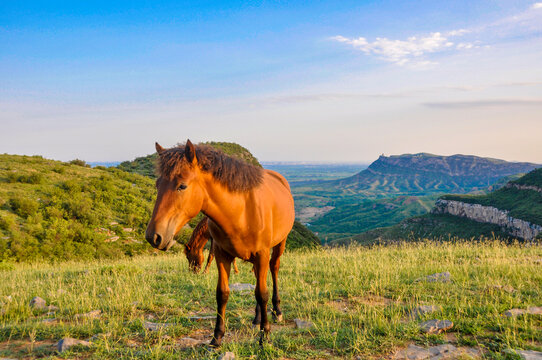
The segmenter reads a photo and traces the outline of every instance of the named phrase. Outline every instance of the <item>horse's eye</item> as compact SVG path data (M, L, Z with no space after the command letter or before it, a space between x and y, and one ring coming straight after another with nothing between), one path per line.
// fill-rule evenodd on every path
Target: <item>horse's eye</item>
M179 191L183 190L187 188L187 185L183 184L179 185L179 186L177 190Z

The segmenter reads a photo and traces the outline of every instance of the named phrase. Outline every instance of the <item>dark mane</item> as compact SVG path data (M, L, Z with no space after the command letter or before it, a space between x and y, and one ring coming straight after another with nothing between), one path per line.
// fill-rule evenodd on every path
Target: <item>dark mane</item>
M211 174L219 182L229 190L235 192L245 192L261 184L263 176L263 170L240 159L226 155L221 151L210 146L204 145L196 145L196 156L198 165L200 169ZM184 144L176 147L165 150L159 155L159 174L170 179L179 174L182 168L185 149Z

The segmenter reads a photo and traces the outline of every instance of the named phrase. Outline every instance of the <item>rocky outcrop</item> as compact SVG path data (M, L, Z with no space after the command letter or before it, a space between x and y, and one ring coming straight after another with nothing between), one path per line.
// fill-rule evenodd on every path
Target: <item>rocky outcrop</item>
M506 185L506 188L515 188L519 190L531 190L542 193L542 188L532 185L523 185L510 182Z
M503 231L513 236L521 238L525 240L533 240L542 230L542 226L523 220L511 217L508 211L498 209L494 207L477 204L473 204L452 200L438 199L432 212L433 214L449 214L455 216L464 217L478 222L495 224L501 227Z

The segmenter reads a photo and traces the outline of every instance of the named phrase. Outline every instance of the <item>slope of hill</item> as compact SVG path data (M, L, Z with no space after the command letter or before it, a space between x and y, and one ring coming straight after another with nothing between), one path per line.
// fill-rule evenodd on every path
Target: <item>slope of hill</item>
M152 203L155 192L153 181L149 178L124 172L114 168L90 168L83 166L44 159L38 156L0 155L0 260L58 260L112 257L149 251L148 245L142 241L144 231L152 210Z
M369 242L379 239L385 240L396 239L429 238L447 238L452 237L473 238L497 236L501 238L516 238L529 240L542 239L542 168L535 170L516 180L511 181L504 187L485 195L444 195L438 201L431 214L407 219L397 225L373 230L356 236L346 237L335 242L342 243L352 241Z

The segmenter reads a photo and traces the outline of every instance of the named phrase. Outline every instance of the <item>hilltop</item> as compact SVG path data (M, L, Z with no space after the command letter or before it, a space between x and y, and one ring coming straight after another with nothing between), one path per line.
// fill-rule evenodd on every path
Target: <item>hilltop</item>
M352 241L366 243L379 239L386 240L428 238L446 239L452 237L469 238L492 237L496 236L505 239L535 240L542 239L542 168L538 168L516 180L511 181L502 187L485 195L463 195L453 194L440 196L430 214L409 218L394 226L380 228L357 235L336 240L334 244L342 244Z
M153 178L156 178L155 167L157 159L157 154L153 153L142 157L137 157L136 159L129 161L125 161L116 166L120 169L128 172L135 173ZM253 156L249 150L236 143L224 142L204 142L203 145L208 145L219 149L231 156L239 158L256 166L262 167L261 166L257 159Z

